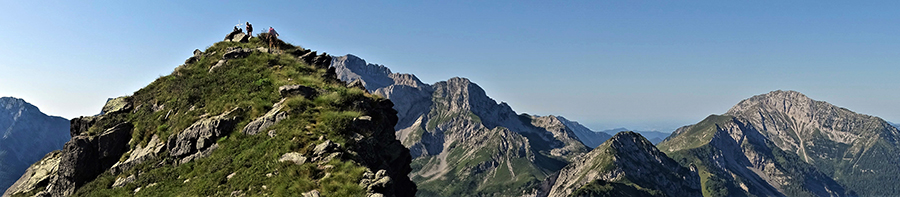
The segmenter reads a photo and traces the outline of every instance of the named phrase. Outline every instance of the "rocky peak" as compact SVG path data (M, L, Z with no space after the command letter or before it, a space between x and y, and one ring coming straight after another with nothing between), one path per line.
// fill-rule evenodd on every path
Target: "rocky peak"
M37 114L43 114L37 107L19 98L9 97L2 97L0 100L0 106L2 110L0 113L0 119L7 119L7 117L11 118L12 120L16 120L24 114L28 113ZM0 124L0 126L9 125L7 124ZM5 130L6 132L5 128L0 128Z
M574 161L546 180L543 190L539 196L590 196L608 194L610 190L600 191L596 189L610 186L617 187L642 188L642 192L651 192L662 193L653 196L700 196L700 180L698 174L693 170L683 167L660 151L649 141L636 132L624 131L617 134L590 152ZM642 196L649 195L649 193L629 194Z
M645 139L644 137L637 133L632 131L624 131L616 134L607 142L609 147L616 150L632 150L643 149L651 152L652 153L661 154L652 143Z
M404 85L413 87L428 86L413 75L407 74L392 73L390 69L382 65L368 63L363 59L351 54L338 57L334 57L330 67L334 67L337 75L340 80L346 82L351 82L357 79L361 79L367 90L371 91L375 91L382 88L386 88L393 85Z

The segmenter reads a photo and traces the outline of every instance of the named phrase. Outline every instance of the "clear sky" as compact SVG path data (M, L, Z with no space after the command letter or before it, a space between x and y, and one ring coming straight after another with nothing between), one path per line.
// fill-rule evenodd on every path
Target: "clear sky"
M130 94L161 76L167 75L187 58L195 48L203 49L220 40L239 22L251 21L258 31L273 25L287 42L335 55L354 54L374 63L387 65L395 72L414 73L427 84L457 76L469 78L483 87L496 100L509 103L516 111L542 115L561 115L598 130L616 127L669 131L680 126L698 122L708 115L723 113L742 99L774 90L797 90L816 100L821 100L862 113L879 116L889 121L900 121L900 5L897 1L870 2L770 1L576 1L391 1L272 1L22 1L0 0L0 96L21 97L49 114L68 118L97 114L107 98Z

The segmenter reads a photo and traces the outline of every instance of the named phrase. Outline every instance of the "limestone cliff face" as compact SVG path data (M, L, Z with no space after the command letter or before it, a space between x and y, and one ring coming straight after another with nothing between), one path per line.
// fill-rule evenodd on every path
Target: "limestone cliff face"
M615 196L619 195L628 196L701 196L700 179L696 170L683 167L660 151L650 142L635 132L626 131L617 134L587 154L577 159L549 178L540 196Z
M900 188L892 186L900 183L897 179L900 175L900 157L890 156L900 154L900 131L881 118L857 113L822 101L816 101L798 92L792 91L774 91L769 93L755 96L742 101L730 109L726 114L742 118L759 130L760 134L784 151L798 155L802 161L814 165L817 169L862 195L887 196L900 195Z
M29 165L39 160L46 154L54 150L62 149L64 143L69 140L69 121L61 117L49 116L41 112L38 108L23 100L18 98L6 97L0 98L0 191L4 191L9 187L25 172Z
M371 64L353 55L335 57L333 64L339 78L348 83L360 80L368 91L392 100L398 113L399 122L395 127L398 138L410 151L414 158L412 178L420 187L419 195L425 196L470 195L497 195L516 196L524 194L528 189L534 187L549 174L559 169L575 156L585 153L589 149L581 143L571 127L555 116L541 116L517 115L507 103L499 103L487 96L483 89L468 79L456 77L430 85L424 84L413 75L393 73L384 66Z

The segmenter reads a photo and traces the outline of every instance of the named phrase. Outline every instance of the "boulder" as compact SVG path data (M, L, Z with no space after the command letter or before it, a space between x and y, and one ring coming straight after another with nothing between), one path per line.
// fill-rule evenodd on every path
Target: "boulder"
M284 107L284 101L287 99L283 99L275 104L271 110L262 116L249 123L243 128L242 133L250 135L255 135L261 131L264 130L282 120L287 118L288 116L286 112L281 111Z
M122 112L126 112L130 110L132 106L130 97L126 96L121 96L123 97L120 97L108 100L107 102L102 109L101 113L99 114L103 115L108 114L113 114Z
M243 58L247 56L254 51L251 49L247 49L240 47L229 47L228 49L227 47L225 54L223 54L223 59L227 60L228 59L232 59Z
M231 41L239 34L243 34L243 31L237 28L236 27L233 31L226 35L226 36L223 41Z
M224 60L218 60L218 62L216 64L211 67L210 68L208 72L210 73L214 72L212 71L219 67L224 66L227 61L227 60L222 59Z
M92 116L81 116L83 117L73 118L70 122L70 136L72 137L77 136L89 130L89 129L97 120L101 119L100 117Z
M307 162L308 158L303 156L302 154L295 152L290 152L284 154L280 157L279 162L292 162L298 165L301 165Z
M251 37L243 33L236 33L231 40L228 41L237 42L245 43L249 42L249 38Z
M308 192L302 193L302 196L304 197L319 197L320 195L320 194L317 190L313 190Z
M128 170L135 166L148 160L156 157L165 148L165 144L159 139L158 135L153 135L150 141L144 146L138 145L130 154L127 160L114 164L109 170L112 174L116 175Z
M318 157L335 151L338 147L338 145L334 143L329 140L325 140L325 141L317 145L314 149L314 155Z
M116 179L112 185L113 188L116 188L125 186L126 184L134 182L136 180L136 176L132 174L132 175L125 177L120 177Z
M347 87L352 88L356 88L364 90L366 90L365 83L360 79L355 79L347 85Z
M197 62L200 58L202 53L203 52L198 49L195 49L192 56L185 61L184 63L185 65L190 64Z
M202 119L197 121L187 128L176 135L170 136L168 141L166 147L171 157L180 158L186 157L194 153L200 152L213 145L216 140L234 129L234 125L238 122L239 107L217 116Z
M317 95L317 91L313 88L301 85L287 85L279 87L279 92L282 98L284 98L296 95L300 95L308 99L312 99L313 98Z

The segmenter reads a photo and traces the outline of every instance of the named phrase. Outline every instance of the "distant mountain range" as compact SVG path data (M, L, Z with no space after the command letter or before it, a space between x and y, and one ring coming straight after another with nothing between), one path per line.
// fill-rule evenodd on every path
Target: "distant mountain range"
M454 196L458 195L503 196L534 195L538 196L597 195L694 196L700 192L704 196L886 196L900 195L900 189L894 187L900 175L899 145L900 133L892 124L873 116L863 115L820 101L815 101L795 91L775 91L743 100L723 115L711 115L699 123L679 128L673 134L651 131L628 132L623 128L595 132L573 121L557 116L517 115L506 103L498 103L487 96L481 88L467 79L455 78L430 85L422 83L414 75L393 73L384 66L365 63L362 59L349 55L335 58L333 64L340 79L351 84L362 84L369 91L393 100L400 120L395 127L399 139L414 154L412 178L419 187L420 196Z
M54 116L49 116L40 111L37 107L19 98L3 97L0 100L0 191L4 191L14 183L25 171L31 164L39 160L46 154L54 150L62 149L64 143L69 140L70 136L69 131L69 121L65 118Z
M657 131L648 131L630 130L626 128L617 128L613 129L599 131L610 135L614 135L617 133L625 131L633 131L640 134L654 144L657 144L662 141L672 133L661 132Z
M361 83L368 91L392 100L397 111L399 120L395 128L399 140L409 148L413 157L411 178L419 187L419 196L518 196L526 194L541 183L546 177L569 163L572 159L588 152L590 148L584 145L580 139L590 139L599 141L586 141L592 143L604 141L610 137L604 133L593 132L576 122L557 116L536 116L515 113L507 103L498 103L492 99L476 84L465 78L454 78L429 85L423 83L412 74L393 73L385 66L366 63L363 59L352 55L334 57L333 65L340 80L350 83ZM590 134L591 138L583 137Z

